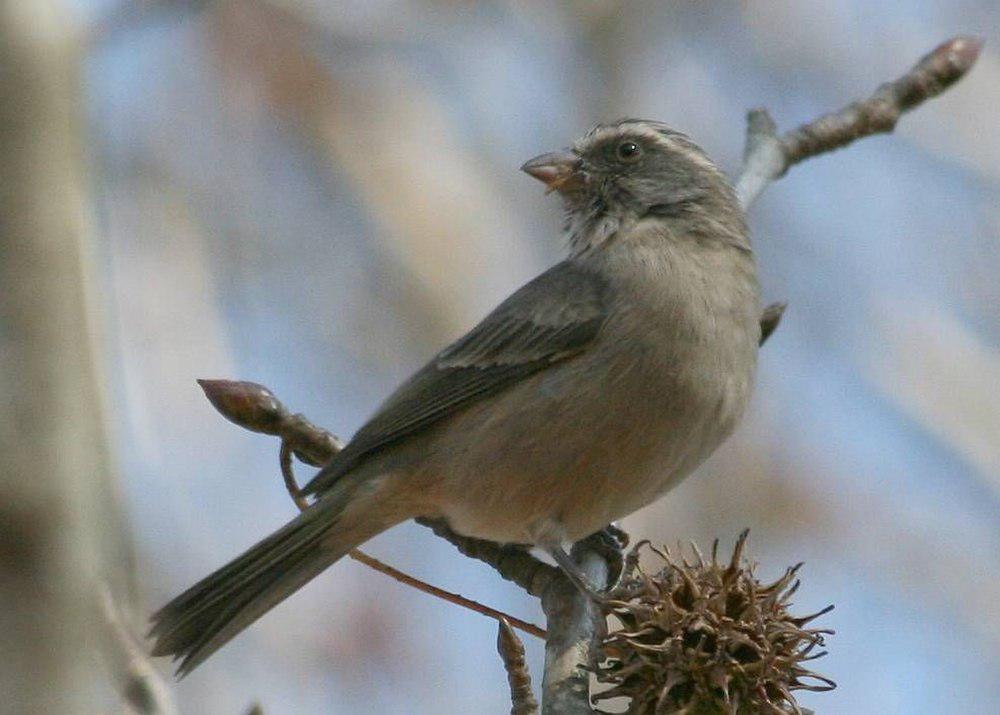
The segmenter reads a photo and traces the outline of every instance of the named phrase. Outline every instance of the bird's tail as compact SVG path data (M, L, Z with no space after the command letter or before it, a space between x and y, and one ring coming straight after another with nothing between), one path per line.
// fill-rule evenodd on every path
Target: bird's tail
M156 638L153 655L170 656L179 661L178 676L184 676L264 614L351 550L378 533L403 520L405 516L387 514L386 501L378 497L378 481L358 484L356 480L345 479L320 500L283 527L228 564L203 579L174 599L153 615L150 636Z

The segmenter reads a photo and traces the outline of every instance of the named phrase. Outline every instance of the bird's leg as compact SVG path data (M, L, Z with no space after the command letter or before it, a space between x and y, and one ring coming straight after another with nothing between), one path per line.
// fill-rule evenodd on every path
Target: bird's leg
M621 580L624 570L625 563L624 550L629 544L629 535L615 524L611 523L599 531L593 534L585 539L589 546L605 557L609 565L608 588L606 593L614 592Z
M577 588L592 600L599 603L605 599L604 592L592 584L573 559L560 545L546 549L547 553L553 558L565 574Z
M535 544L549 554L567 577L578 589L592 600L599 603L605 600L604 591L592 584L576 562L563 546L565 540L562 527L554 522L546 521L531 527L531 534Z

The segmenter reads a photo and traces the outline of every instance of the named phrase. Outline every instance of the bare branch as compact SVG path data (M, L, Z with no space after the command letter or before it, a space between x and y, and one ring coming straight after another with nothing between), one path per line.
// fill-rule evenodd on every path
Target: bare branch
M434 520L416 520L455 545L463 555L482 560L492 566L501 576L518 584L529 593L540 598L547 620L545 672L543 683L543 715L575 715L592 713L589 700L589 665L594 641L604 630L604 615L559 569L539 561L529 554L526 549L457 535L442 522ZM609 548L604 537L595 535L575 545L572 553L590 583L603 584L608 581L608 561L605 554Z
M814 156L843 147L858 139L875 134L891 132L901 115L944 91L964 76L978 59L983 43L979 38L958 36L943 43L923 58L908 72L896 80L882 85L866 100L853 103L836 112L828 114L778 137L776 125L766 109L759 108L749 111L746 148L742 170L736 184L736 192L744 209L752 204L768 185L781 177L794 165Z
M594 712L590 704L590 664L606 629L605 617L597 605L565 577L554 581L541 597L543 610L547 616L548 632L545 653L545 669L543 683L543 715L588 715ZM608 579L608 564L605 558L588 539L573 546L572 555L591 584L606 584Z
M106 356L102 347L100 238L96 235L91 190L93 183L84 149L88 134L83 62L74 13L58 0L33 0L29 2L4 2L0 8L0 279L1 368L4 411L0 415L0 614L4 663L0 671L3 710L52 715L99 711L107 705L95 684L101 676L99 659L89 656L102 630L95 587L103 581L120 593L130 592L132 551L126 540L108 430Z
M129 31L143 29L159 22L174 21L199 12L210 4L212 0L118 0L105 9L98 11L85 28L81 41L88 46L95 46L112 41Z
M515 617L466 597L445 590L415 578L386 564L358 549L353 549L348 555L353 559L400 582L430 595L489 617L499 619L506 619L513 626L524 632L544 640L546 636L546 630L536 625Z
M342 441L328 431L313 424L301 414L292 414L269 389L256 383L246 381L212 380L197 380L210 402L226 419L245 429L281 438L301 461L312 466L322 466L344 447Z
M523 644L509 624L504 618L499 618L498 625L497 650L501 657L508 677L512 704L511 715L538 715L538 703L533 692L530 675L525 660L525 650Z

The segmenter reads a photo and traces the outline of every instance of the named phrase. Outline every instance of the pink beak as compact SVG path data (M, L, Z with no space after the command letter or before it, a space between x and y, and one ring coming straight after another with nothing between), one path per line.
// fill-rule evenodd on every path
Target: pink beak
M585 176L580 170L582 163L581 158L573 152L566 150L561 150L544 154L534 158L522 165L521 170L546 184L548 192L559 190L562 194L582 187L585 181Z

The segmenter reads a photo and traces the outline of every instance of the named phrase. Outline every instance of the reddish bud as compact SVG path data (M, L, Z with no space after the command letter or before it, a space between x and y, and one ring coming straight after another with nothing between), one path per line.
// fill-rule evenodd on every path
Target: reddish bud
M246 429L267 434L278 435L283 424L288 418L288 411L270 390L257 383L242 381L198 379L198 383L202 388L212 405L228 420Z

